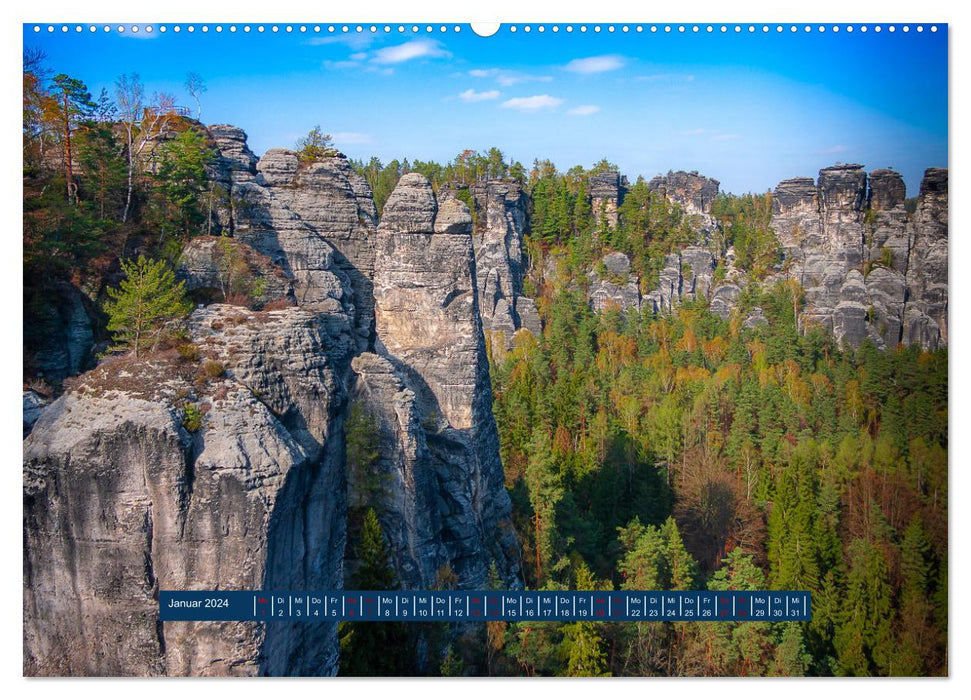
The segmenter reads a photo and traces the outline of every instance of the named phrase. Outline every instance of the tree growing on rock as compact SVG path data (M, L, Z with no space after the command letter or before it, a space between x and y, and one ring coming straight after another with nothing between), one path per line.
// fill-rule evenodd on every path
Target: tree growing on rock
M173 273L164 260L149 260L140 255L137 261L121 260L121 266L126 278L117 287L108 289L109 301L103 306L109 318L107 328L112 334L116 344L111 350L131 351L136 358L146 349L156 347L167 323L188 313L191 307L186 299L183 282L177 282Z
M323 132L319 124L314 126L309 133L297 142L296 146L298 158L301 163L309 163L334 154L335 150L330 135Z

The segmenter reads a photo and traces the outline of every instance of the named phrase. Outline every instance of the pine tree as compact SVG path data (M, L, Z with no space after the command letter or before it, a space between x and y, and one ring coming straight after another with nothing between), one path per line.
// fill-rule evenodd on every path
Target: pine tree
M536 579L536 585L540 586L544 581L544 569L548 569L549 564L554 554L554 546L556 535L556 525L555 516L558 503L562 500L564 493L563 483L554 457L550 449L549 440L542 429L538 427L533 432L533 438L531 442L529 463L526 469L526 482L533 511Z
M77 184L74 179L73 167L75 156L71 138L81 123L86 122L93 116L95 106L87 89L83 82L64 74L59 74L52 79L57 94L58 118L64 155L65 181L68 201L76 201Z
M308 134L300 139L296 145L298 159L302 162L307 163L316 161L330 155L334 152L331 136L323 132L319 124L314 126Z
M202 208L203 194L209 190L211 185L207 173L207 167L213 161L214 153L208 146L203 136L194 129L187 129L168 141L160 149L160 159L155 188L162 196L163 217L157 223L164 234L177 221L179 236L184 240L196 234L205 233L204 225L206 218Z
M122 260L121 265L125 278L118 287L108 289L109 300L104 308L109 318L107 329L112 332L116 344L111 350L129 350L137 358L145 349L156 346L167 323L188 313L191 308L185 297L183 281L177 282L173 273L164 260L153 261L140 256L137 261Z
M802 629L799 623L780 623L782 630L781 637L776 647L774 656L768 670L768 675L777 676L797 677L806 675L809 669L812 658L806 651L803 641Z
M394 676L411 675L414 671L414 658L412 652L416 643L408 623L382 622L343 622L339 624L340 652L340 675L351 676ZM364 517L358 543L349 543L359 564L348 581L348 588L364 591L382 591L393 590L398 587L397 578L391 564L391 554L375 510L370 507Z
M857 538L848 549L851 565L843 606L841 624L835 635L834 642L838 656L837 660L839 673L846 675L865 676L890 673L893 655L893 637L891 625L893 610L888 568L886 558L879 544Z

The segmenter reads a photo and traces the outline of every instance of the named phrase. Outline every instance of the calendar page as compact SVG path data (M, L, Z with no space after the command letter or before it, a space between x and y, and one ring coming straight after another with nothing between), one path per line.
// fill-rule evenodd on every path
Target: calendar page
M675 677L948 676L948 109L948 23L376 23L227 22L23 23L23 674L27 676Z

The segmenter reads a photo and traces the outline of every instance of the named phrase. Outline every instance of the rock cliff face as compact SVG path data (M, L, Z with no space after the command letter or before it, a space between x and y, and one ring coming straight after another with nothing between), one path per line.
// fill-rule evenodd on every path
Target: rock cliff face
M246 298L258 307L277 300L285 300L295 303L293 292L293 280L267 257L247 245L229 237L200 236L193 239L183 249L177 274L185 283L185 289L194 298L204 302L216 300L221 301L228 297Z
M719 181L701 175L696 171L677 171L654 177L648 184L649 189L666 197L671 201L679 205L688 216L697 218L700 227L708 232L714 229L716 223L711 214L713 204L719 192Z
M333 588L342 585L344 480L341 432L345 395L337 369L348 347L332 341L331 330L321 317L301 309L259 313L220 304L195 311L189 320L190 337L210 361L222 363L223 375L201 372L198 363L167 356L139 361L120 359L100 365L44 411L24 445L24 598L25 672L31 675L194 675L327 674L336 671L336 629L334 624L270 625L243 623L160 623L157 618L158 589ZM186 403L204 411L199 427L186 420ZM329 319L335 325L349 327L348 317Z
M42 300L39 305L24 315L25 370L53 385L57 385L65 379L87 369L92 365L95 341L94 323L92 319L95 315L90 302L80 290L73 285L63 283L56 285L51 298Z
M817 324L834 333L839 342L857 348L866 338L882 349L902 343L933 349L947 344L947 169L927 169L913 213L908 213L905 186L899 174L885 168L867 174L861 165L836 165L820 171L818 180L800 177L782 181L774 191L772 225L784 253L784 264L765 280L769 285L792 276L806 291L806 305L800 321L804 329ZM666 257L656 287L641 295L639 279L611 253L603 259L605 274L592 273L588 295L593 309L618 308L668 313L684 300L707 298L712 311L727 319L737 305L746 276L734 268L731 248L720 258L704 247L690 246ZM698 233L704 237L718 226L710 211L718 191L718 182L697 174L678 172L654 178L648 186L682 207L685 213L702 223ZM760 309L753 309L742 322L749 327L767 321ZM714 274L719 263L726 271L717 282Z
M524 327L538 337L542 329L538 313L533 300L523 295L524 261L523 239L526 225L527 197L518 183L500 180L493 180L472 185L471 192L478 216L472 235L475 259L479 306L483 327L494 344L494 352L497 344L507 348L511 346L514 333Z
M817 324L832 331L840 342L856 347L867 338L879 347L916 343L929 350L947 344L947 170L933 168L926 171L913 216L905 208L905 187L898 173L888 170L876 170L868 176L861 165L840 165L820 170L818 182L806 177L782 181L774 193L772 223L788 261L788 275L795 277L807 292L807 306L803 319L806 324Z
M622 203L627 184L625 179L615 170L594 174L588 181L589 193L593 214L596 221L603 219L610 228L616 228L619 218L618 208Z
M483 586L492 561L509 584L516 582L515 539L509 520L511 505L504 489L483 334L478 306L470 211L460 200L446 196L439 204L429 182L416 172L403 176L387 202L377 234L374 283L377 353L383 357L358 357L359 392L382 426L382 454L393 455L388 468L407 486L403 501L385 508L388 525L407 524L396 532L395 546L400 560L415 559L414 551L430 553L426 562L398 567L413 581L428 585L432 571L448 563L462 587ZM414 513L422 514L428 522L415 522ZM397 404L404 408L388 413Z
M179 274L202 302L240 291L258 306L277 300L294 306L270 312L217 303L194 310L186 324L191 346L136 360L120 358L105 361L49 406L25 394L24 479L24 649L27 675L327 675L337 671L338 645L334 624L220 624L160 623L156 617L159 589L340 589L344 584L348 497L374 505L392 545L395 569L403 586L429 588L446 574L461 587L485 587L491 563L509 587L518 584L518 547L503 481L480 312L470 212L458 198L437 198L420 175L405 176L388 202L379 228L370 189L341 155L301 164L293 152L275 148L257 160L239 128L218 125L209 131L220 152L210 176L229 194L214 214L216 229L231 237L196 237L183 252ZM522 192L494 187L484 193L487 226L481 237L485 252L498 234L492 275L515 310L521 291ZM374 417L380 458L373 474L347 474L344 424L353 405Z
M373 296L371 290L373 271L373 241L377 215L370 188L341 154L308 164L300 164L296 153L283 149L271 149L257 162L245 144L245 134L234 127L218 126L210 129L222 156L224 178L229 182L231 208L227 225L235 237L267 256L292 279L297 303L309 309L329 311L339 306L353 305L358 349L366 350L373 331ZM347 281L350 285L350 298L340 296L346 294Z

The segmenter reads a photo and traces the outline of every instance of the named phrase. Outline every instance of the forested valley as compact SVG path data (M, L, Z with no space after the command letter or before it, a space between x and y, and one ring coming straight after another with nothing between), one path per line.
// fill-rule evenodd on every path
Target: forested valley
M344 643L374 647L364 667L343 668L347 672L408 673L416 639L442 650L443 660L426 667L426 673L448 675L694 676L699 675L947 675L948 616L948 350L840 346L827 331L803 322L804 293L798 284L764 281L785 263L770 224L772 194L719 195L713 207L714 232L702 232L684 211L638 179L628 190L613 227L590 205L589 177L616 168L607 162L560 171L549 160L522 166L495 149L464 152L450 162L355 160L352 165L370 184L379 213L401 175L420 171L438 189L451 187L479 218L468 187L478 181L504 178L521 186L529 198L525 243L526 295L534 299L544 326L540 338L520 329L509 351L490 353L493 405L504 472L521 549L521 582L529 589L811 590L814 617L810 623L698 623L496 622L449 639L442 630L382 624ZM163 337L164 324L193 308L172 274L184 245L196 236L232 237L213 212L234 202L210 176L216 153L201 122L167 96L146 97L137 76L122 76L114 93L93 98L80 80L46 70L41 55L27 56L24 73L24 385L51 399L71 385L71 377L37 371L31 351L45 344L69 285L84 290L84 303L99 320L94 337L104 355L185 347L184 339ZM665 255L689 245L707 246L717 254L721 276L729 247L747 280L738 308L760 307L768 322L752 326L714 314L704 299L681 303L672 313L591 308L586 292L604 254L625 253L645 290L655 283ZM367 565L358 570L356 585L396 585L377 518L364 514L351 546ZM227 249L222 302L254 307L263 287ZM331 154L329 137L317 128L295 147L303 160ZM369 459L368 420L349 422L348 444ZM157 300L155 309L132 311L138 300ZM205 90L195 75L192 96Z

